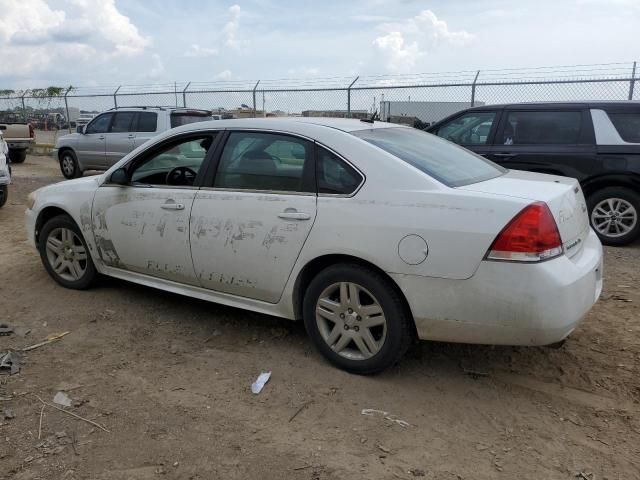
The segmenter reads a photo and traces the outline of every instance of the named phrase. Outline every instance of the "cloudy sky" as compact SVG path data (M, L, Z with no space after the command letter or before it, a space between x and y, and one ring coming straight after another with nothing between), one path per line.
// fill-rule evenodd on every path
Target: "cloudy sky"
M310 1L242 0L228 1L180 0L0 0L0 89L74 85L81 86L148 83L192 80L199 81L297 77L322 77L376 74L409 73L640 61L640 0L454 0L446 1L412 0L324 0Z

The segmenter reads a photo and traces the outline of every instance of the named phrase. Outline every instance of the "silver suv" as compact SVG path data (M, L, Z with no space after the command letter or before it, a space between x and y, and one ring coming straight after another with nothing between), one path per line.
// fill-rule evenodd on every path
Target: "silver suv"
M106 170L130 152L156 135L169 129L190 123L211 120L211 111L170 107L125 107L110 110L99 114L86 125L78 126L76 133L63 136L57 140L53 155L59 162L62 173L68 179L80 177L85 170Z

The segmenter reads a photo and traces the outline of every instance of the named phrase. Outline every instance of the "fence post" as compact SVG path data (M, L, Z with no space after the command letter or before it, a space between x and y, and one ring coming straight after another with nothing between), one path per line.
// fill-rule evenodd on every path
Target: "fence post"
M633 100L634 89L636 73L636 63L634 60L632 71L632 75L631 77L629 91L628 100Z
M186 96L187 90L189 87L191 82L188 82L182 92L183 100L183 107L185 108L187 107Z
M113 95L114 101L114 106L116 110L118 108L117 99L117 94L121 87L122 86L118 86L118 87L115 91Z
M253 116L255 119L257 115L256 100L256 90L260 82L260 80L258 80L254 87L252 92L253 104ZM264 111L263 114L264 116Z
M71 133L71 122L67 98L68 93L71 91L72 87L73 86L69 86L64 95L65 108L68 127L68 132Z
M475 105L476 86L478 77L480 72L480 70L478 70L475 76L474 80L472 84L471 101L471 107L474 107Z
M351 119L351 90L352 86L356 83L359 78L359 76L357 76L348 87L347 90L347 117Z
M26 90L22 92L21 101L22 106L23 118L24 122L27 122L27 116L26 111L25 100L24 99L26 94Z

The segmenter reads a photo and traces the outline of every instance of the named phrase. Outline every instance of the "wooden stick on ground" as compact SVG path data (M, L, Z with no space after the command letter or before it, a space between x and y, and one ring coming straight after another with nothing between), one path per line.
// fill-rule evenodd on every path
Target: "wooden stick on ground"
M39 441L41 439L42 427L43 415L46 405L43 404L42 408L41 409L39 423L38 437Z
M34 395L42 404L53 408L76 418L97 427L106 432L111 433L110 431L103 426L93 421L80 416L72 412L65 410L50 403L43 401L39 396L34 394Z

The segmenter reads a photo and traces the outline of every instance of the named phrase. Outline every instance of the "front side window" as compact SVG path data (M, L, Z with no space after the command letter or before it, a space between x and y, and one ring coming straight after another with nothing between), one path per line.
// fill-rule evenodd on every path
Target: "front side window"
M501 139L497 142L506 145L548 145L577 144L581 143L581 134L582 114L577 111L508 111Z
M192 186L209 150L212 146L215 134L208 134L174 141L164 146L159 150L134 165L130 172L131 183L165 186Z
M358 172L335 155L322 147L316 147L316 157L317 165L316 169L317 177L318 193L324 194L343 195L350 195L357 189L362 182L363 178Z
M631 113L608 113L608 115L621 138L626 142L633 143L640 143L640 112L635 112Z
M505 169L473 153L466 149L419 130L399 127L390 127L356 131L354 135L382 149L446 185L452 187L466 185L486 180L500 176L506 173Z
M138 117L136 131L139 132L155 132L157 129L157 113L153 112L139 112Z
M113 114L114 113L106 113L97 117L93 120L89 124L86 129L85 133L90 134L106 133L109 128Z
M311 191L306 180L305 169L311 165L312 151L312 144L305 140L290 136L270 133L250 132L232 132L229 137L222 153L214 184L215 187L242 190L258 190L304 192Z
M132 126L133 120L135 116L135 112L117 112L113 120L110 131L112 133L123 133L132 131Z
M482 145L487 143L489 134L495 118L496 112L470 112L459 117L441 126L435 133L440 137L459 144L470 145Z

